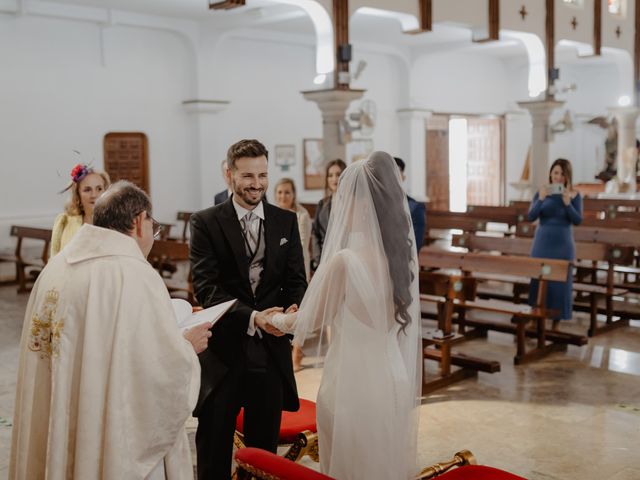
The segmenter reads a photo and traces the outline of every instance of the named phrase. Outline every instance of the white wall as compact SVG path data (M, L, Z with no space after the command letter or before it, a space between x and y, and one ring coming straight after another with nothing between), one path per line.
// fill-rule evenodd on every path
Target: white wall
M181 104L194 90L192 53L181 38L171 33L154 30L113 27L104 31L104 52L101 51L100 27L94 24L34 17L0 17L0 57L2 64L0 79L0 163L2 170L0 177L0 247L13 244L8 235L8 225L15 223L50 225L55 214L61 211L65 197L56 193L66 185L70 169L79 159L71 150L80 150L83 160L101 169L103 165L103 136L111 131L139 131L147 134L149 145L150 188L157 218L168 221L175 219L175 211L197 207L198 193L194 186L196 159L193 152L193 127Z
M412 104L426 107L436 112L487 113L501 113L507 110L508 100L504 93L510 90L508 73L503 63L495 57L476 53L467 53L446 52L420 56L414 63L411 75L411 100Z
M215 98L230 101L229 106L222 112L215 115L201 117L202 124L209 125L204 130L212 133L202 150L207 152L202 165L203 184L201 206L209 206L214 194L225 187L219 173L219 166L229 146L242 138L256 138L263 142L273 156L275 144L295 144L296 165L284 172L271 161L269 166L270 184L274 185L279 178L286 176L295 179L299 199L306 202L316 202L324 193L320 190L305 190L303 175L303 138L322 138L322 117L316 104L305 100L301 92L318 88L312 83L315 75L313 46L304 44L294 45L278 41L266 41L239 33L222 39L210 61L200 64L203 76L211 77L211 71L219 72L216 79ZM367 61L367 67L352 87L366 90L363 98L373 100L377 107L377 121L372 137L374 148L393 152L397 150L397 134L396 111L399 107L401 77L396 59L388 55L371 53L355 44L353 66L361 60ZM359 101L351 105L351 111L356 111ZM273 197L271 186L269 196Z

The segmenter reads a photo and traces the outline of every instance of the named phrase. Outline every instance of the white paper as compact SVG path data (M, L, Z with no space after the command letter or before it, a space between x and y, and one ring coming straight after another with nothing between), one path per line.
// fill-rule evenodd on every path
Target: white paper
M207 322L214 324L218 320L234 305L237 300L235 299L213 306L203 310L192 313L192 306L187 301L180 299L171 299L178 325L181 330L185 330L194 326Z

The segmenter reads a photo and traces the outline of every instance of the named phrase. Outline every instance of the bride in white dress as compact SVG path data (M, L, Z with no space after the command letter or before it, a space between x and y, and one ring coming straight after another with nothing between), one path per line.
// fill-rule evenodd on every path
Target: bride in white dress
M421 383L420 320L417 259L411 220L398 169L391 156L383 152L374 152L367 160L354 163L343 172L333 204L320 265L313 278L297 313L273 317L272 324L284 331L295 331L294 344L302 345L306 339L323 338L322 330L331 327L330 345L325 358L323 374L317 400L317 420L321 471L339 480L372 479L408 479L416 474L417 407Z

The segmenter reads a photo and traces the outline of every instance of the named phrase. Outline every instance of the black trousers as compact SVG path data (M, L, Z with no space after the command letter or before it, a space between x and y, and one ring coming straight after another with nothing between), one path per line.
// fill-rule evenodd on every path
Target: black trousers
M247 446L261 448L275 453L277 448L282 411L283 391L283 380L277 366L269 354L266 354L266 365L262 368L247 368L246 364L231 369L215 390L209 396L201 411L196 436L197 464L197 480L229 480L231 476L231 469L233 449L233 439L237 416L241 407L244 407L244 439Z

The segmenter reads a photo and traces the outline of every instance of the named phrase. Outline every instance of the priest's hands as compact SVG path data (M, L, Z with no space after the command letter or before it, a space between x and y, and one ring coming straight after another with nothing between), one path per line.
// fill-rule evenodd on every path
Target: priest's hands
M277 337L284 335L284 333L273 326L270 322L273 315L277 313L280 313L284 310L280 307L272 307L259 312L255 315L255 326L261 329L267 333L273 335Z
M206 349L208 345L208 340L212 334L210 331L212 325L210 322L206 322L191 328L187 330L183 333L184 337L191 343L197 355Z

